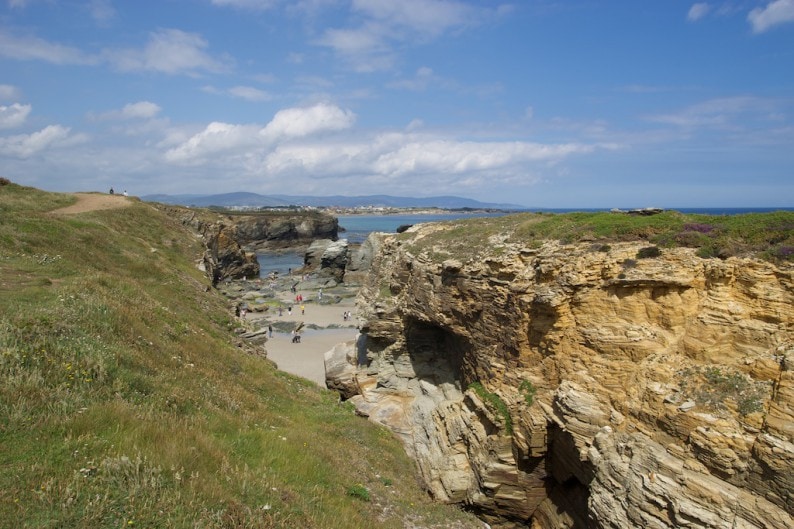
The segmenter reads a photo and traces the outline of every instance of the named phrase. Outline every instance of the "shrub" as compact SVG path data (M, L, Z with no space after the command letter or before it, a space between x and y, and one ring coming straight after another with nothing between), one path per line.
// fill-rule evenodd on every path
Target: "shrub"
M695 232L703 234L708 234L714 231L715 227L709 224L701 223L685 223L682 228L682 231L687 232Z
M794 247L790 246L780 246L773 252L773 256L778 259L783 260L794 260Z
M533 403L534 399L537 389L529 380L523 380L519 386L519 390L524 396L525 401L530 407Z
M633 268L637 266L637 261L633 259L628 259L627 257L622 263L622 265L624 269L628 269Z
M503 400L497 394L487 391L479 381L469 384L469 389L473 390L483 401L488 406L492 408L502 419L504 423L505 431L510 435L512 435L512 418L509 409Z
M637 259L653 258L661 256L661 250L656 246L652 246L648 247L641 248L636 254Z
M350 496L359 499L363 501L369 502L371 498L368 489L361 484L357 484L348 488L347 493Z
M713 245L708 245L700 247L696 252L696 256L706 259L714 258L718 258L720 255L719 249Z
M769 385L764 382L757 382L747 375L722 367L712 366L698 369L686 369L680 373L685 379L681 387L698 403L717 410L726 410L725 401L729 399L734 401L738 412L742 416L763 410L763 404L769 393Z

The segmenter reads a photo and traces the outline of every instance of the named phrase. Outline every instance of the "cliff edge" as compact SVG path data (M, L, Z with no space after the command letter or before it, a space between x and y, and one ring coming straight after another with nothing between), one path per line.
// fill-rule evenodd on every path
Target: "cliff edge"
M789 260L773 262L752 257L703 258L702 250L684 247L649 249L647 240L599 242L522 241L508 220L498 219L485 224L432 224L414 227L404 234L378 237L379 249L358 300L362 334L358 344L327 355L329 386L339 388L362 414L395 430L417 462L428 489L441 501L462 503L496 527L593 527L597 528L748 527L794 527L794 268Z

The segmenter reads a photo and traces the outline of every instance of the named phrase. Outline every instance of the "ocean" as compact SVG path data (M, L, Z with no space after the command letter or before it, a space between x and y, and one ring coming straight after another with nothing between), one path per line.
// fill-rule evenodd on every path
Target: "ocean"
M437 214L359 215L339 216L339 239L346 239L353 244L359 244L365 241L368 236L372 231L394 233L401 226L440 221L456 220L466 218L503 216L507 213L477 213L452 212ZM271 271L275 271L282 275L287 274L290 269L297 269L303 265L303 252L259 252L257 256L260 264L261 276L265 278ZM794 209L788 208L667 208L689 214L724 215L730 215L788 210ZM537 208L526 211L559 213L576 212L584 211L588 212L609 211L604 208L545 209Z
M459 213L427 214L366 215L339 216L339 239L346 239L352 244L359 244L364 242L372 231L394 233L400 226L439 221L454 220L465 218L501 216L505 213ZM257 256L260 266L260 276L265 277L272 272L276 272L280 275L286 275L290 269L296 269L303 266L303 252L278 252L258 252Z

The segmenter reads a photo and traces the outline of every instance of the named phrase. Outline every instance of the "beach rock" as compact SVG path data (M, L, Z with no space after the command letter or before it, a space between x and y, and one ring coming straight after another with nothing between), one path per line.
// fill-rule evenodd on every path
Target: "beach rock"
M326 384L328 388L339 392L344 399L348 399L359 393L355 375L357 366L356 361L357 355L355 342L344 342L335 346L324 354L324 364L326 376Z
M347 265L347 271L358 272L368 271L371 266L374 256L379 250L381 243L382 234L372 232L367 238L352 255Z
M319 267L320 265L323 254L334 241L331 239L317 239L311 243L304 253L304 268L308 270L313 270Z
M236 229L236 240L243 245L254 245L258 247L274 247L293 246L298 243L304 243L316 239L327 239L336 240L338 236L338 219L331 215L319 212L304 212L299 214L295 213L256 215L240 215L234 217Z
M324 239L313 242L306 251L304 257L304 268L307 270L313 270L319 279L332 279L335 283L339 283L343 282L346 268L349 257L349 245L346 239L335 241Z
M346 268L349 256L349 248L347 239L343 239L331 243L323 252L320 261L320 268L318 272L321 276L327 276L332 278L339 283L343 282Z
M794 360L794 267L745 258L701 259L688 248L665 248L661 256L624 266L648 243L610 242L610 251L592 251L592 245L549 242L534 248L490 238L456 256L423 240L438 224L409 229L412 238L384 235L358 298L358 315L366 341L354 372L350 363L336 375L360 413L391 428L413 456L429 491L440 500L465 504L490 523L504 527L672 528L677 527L794 527Z

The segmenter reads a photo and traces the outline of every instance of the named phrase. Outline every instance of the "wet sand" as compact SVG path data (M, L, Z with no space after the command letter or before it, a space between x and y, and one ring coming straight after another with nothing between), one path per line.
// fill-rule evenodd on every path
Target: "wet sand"
M342 314L346 311L354 312L354 303L351 298L335 304L322 305L311 302L305 302L305 314L301 315L300 304L294 305L291 317L285 310L280 318L277 314L265 316L249 313L246 318L256 327L267 326L267 322L290 322L291 326L296 326L302 321L306 327L301 331L301 343L292 343L292 335L288 332L273 332L273 336L265 344L268 358L275 362L280 370L303 377L325 388L324 354L339 343L356 339L357 331L354 318L345 322ZM311 326L321 327L319 329L307 328Z

